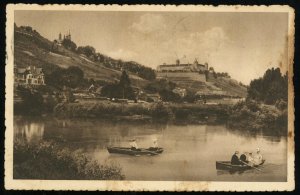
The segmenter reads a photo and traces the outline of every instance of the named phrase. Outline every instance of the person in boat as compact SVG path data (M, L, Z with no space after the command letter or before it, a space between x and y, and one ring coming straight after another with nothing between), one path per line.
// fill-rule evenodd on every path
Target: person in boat
M239 151L236 151L232 156L231 160L231 164L234 165L240 165L241 163L239 157L238 158Z
M153 150L151 151L156 150L158 149L158 143L156 138L154 139L153 140L153 144L150 148L149 146L149 150Z
M139 150L138 146L135 139L131 140L130 141L131 150Z
M253 163L256 165L258 165L262 163L263 159L263 157L261 153L260 154L260 150L258 147L256 150L256 155L254 157Z
M240 160L241 162L245 162L241 164L248 163L247 156L247 152L246 152L242 154L241 153Z
M247 156L247 162L248 160L247 164L252 167L253 165L254 167L254 160L252 152L250 152Z

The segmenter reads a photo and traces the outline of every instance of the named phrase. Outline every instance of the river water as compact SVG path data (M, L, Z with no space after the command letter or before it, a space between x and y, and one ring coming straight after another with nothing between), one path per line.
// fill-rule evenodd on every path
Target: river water
M96 159L101 163L107 163L114 162L120 165L127 180L139 180L190 181L286 181L287 177L287 140L286 136L267 135L260 133L253 134L228 129L223 125L185 125L163 124L144 124L119 122L115 123L92 119L73 119L65 120L53 118L33 118L15 117L14 122L14 137L29 142L35 142L41 140L56 140L56 142L66 144L71 148L75 150L80 149L86 154ZM217 171L215 167L216 161L223 161L230 160L232 153L237 150L241 152L248 151L254 152L258 146L267 162L258 170L250 170L238 173L231 173L227 171ZM106 149L107 146L129 146L128 141L133 138L137 139L137 144L141 147L150 147L154 138L158 139L159 146L164 148L164 152L160 155L154 156L131 156L115 154L109 154Z

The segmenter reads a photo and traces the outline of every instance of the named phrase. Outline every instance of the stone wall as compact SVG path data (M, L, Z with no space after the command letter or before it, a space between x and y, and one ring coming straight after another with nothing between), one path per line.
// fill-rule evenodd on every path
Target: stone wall
M200 74L197 72L157 72L157 77L158 79L163 78L171 80L190 80L197 81L206 82L206 78L205 74Z

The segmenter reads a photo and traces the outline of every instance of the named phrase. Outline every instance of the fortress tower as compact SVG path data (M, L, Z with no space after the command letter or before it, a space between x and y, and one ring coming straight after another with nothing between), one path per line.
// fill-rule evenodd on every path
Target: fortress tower
M71 40L71 36L70 29L69 31L65 37L65 39Z
M65 39L71 40L71 36L70 29L68 33L63 35L63 37L62 39L62 35L63 34L59 33L58 41L61 42Z
M62 35L63 34L59 33L59 41L62 41Z

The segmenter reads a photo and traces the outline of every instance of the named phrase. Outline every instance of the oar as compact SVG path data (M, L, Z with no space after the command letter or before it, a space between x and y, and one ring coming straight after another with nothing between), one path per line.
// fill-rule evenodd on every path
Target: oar
M259 171L263 171L262 170L253 166L251 166L248 164L242 161L239 161L246 165L251 167Z

